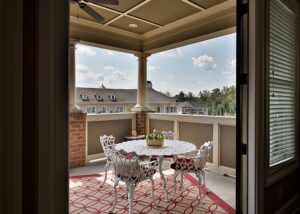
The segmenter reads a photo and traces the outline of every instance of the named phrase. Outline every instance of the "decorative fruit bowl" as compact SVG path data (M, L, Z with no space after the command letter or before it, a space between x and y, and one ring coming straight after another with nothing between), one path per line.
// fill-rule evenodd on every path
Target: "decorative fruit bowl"
M153 131L153 133L148 133L146 137L146 140L147 146L160 147L162 147L164 144L164 136L161 132L157 132L155 128Z

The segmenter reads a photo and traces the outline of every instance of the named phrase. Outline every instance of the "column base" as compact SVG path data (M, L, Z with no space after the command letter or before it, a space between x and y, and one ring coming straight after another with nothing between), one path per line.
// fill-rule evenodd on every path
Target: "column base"
M82 113L83 112L81 108L80 110L80 107L76 105L70 105L69 108L69 112Z
M130 110L133 112L155 112L149 107L151 106L146 105L146 106L137 105L135 106Z

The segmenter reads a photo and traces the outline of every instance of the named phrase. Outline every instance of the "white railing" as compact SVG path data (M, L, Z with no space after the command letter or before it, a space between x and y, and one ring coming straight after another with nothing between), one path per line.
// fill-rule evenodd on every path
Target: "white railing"
M234 167L229 167L221 163L221 144L223 145L221 141L221 130L225 127L236 127L236 119L233 117L211 116L188 115L157 113L148 113L146 119L146 131L149 132L150 125L150 121L156 121L158 124L162 121L169 121L168 124L172 124L170 129L177 133L180 140L180 134L184 133L184 131L180 129L183 124L189 128L196 124L201 125L208 125L212 128L208 129L210 133L207 133L211 136L214 143L211 163L207 163L208 169L219 174L226 174L235 176L236 172ZM121 143L121 136L125 136L124 130L127 130L125 135L131 134L131 131L136 129L136 113L121 113L119 114L111 114L89 115L87 116L86 145L86 157L87 162L97 159L104 158L104 154L100 149L99 136L103 134L112 134L119 137ZM232 159L235 157L236 153L234 149L230 149L225 155L223 150L223 159L229 157ZM222 135L230 134L232 141L229 142L230 146L235 148L235 137L234 133L226 133L226 131L223 131ZM90 153L88 152L92 147L98 151ZM122 121L126 121L126 124L123 124ZM195 135L195 132L190 133ZM108 125L110 128L106 129ZM89 138L92 139L90 143ZM97 129L94 129L96 125Z
M235 168L230 167L221 165L221 153L220 148L221 144L220 135L220 130L221 126L236 126L236 117L210 116L190 115L172 114L152 113L148 113L146 121L146 129L149 133L150 124L150 120L154 120L173 121L173 131L178 134L180 140L180 123L187 123L208 124L213 126L212 139L214 143L213 150L213 154L212 163L207 163L208 169L219 174L226 174L234 176L237 174ZM229 151L233 154L226 154L232 157L236 157L236 151ZM233 143L231 144L235 144L235 137ZM230 145L234 147L236 145Z

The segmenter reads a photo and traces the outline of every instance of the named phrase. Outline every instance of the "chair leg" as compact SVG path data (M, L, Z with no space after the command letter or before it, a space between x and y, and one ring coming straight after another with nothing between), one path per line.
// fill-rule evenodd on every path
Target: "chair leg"
M134 194L135 184L131 183L130 184L126 184L128 185L129 193L129 198L128 196L129 204L129 214L132 214L133 213L132 206L133 206Z
M119 182L119 179L116 178L115 180L114 187L114 202L112 207L110 211L109 212L109 213L113 213L113 211L116 205L117 201L117 190L116 189Z
M206 183L205 172L204 168L203 170L201 170L202 179L203 183L203 187L205 188L206 192L210 192L211 191L207 188Z
M172 195L170 200L173 200L174 196L175 198L176 192L176 187L177 189L176 184L177 183L176 180L177 182L178 171L175 171L173 177L174 182L174 186L173 195Z
M183 171L181 171L180 174L180 187L178 188L182 188L183 186Z
M198 179L198 187L199 191L200 203L202 202L203 197L202 196L201 185L202 181L201 183L201 177L200 172L195 172L196 175Z
M153 177L148 178L150 179L152 187L151 190L151 197L154 205L157 206L156 201L155 203L154 192L154 184Z
M100 188L102 188L106 182L107 176L107 168L108 168L110 164L108 163L106 163L105 168L105 175L103 183L100 185Z
M110 163L111 171L112 169L112 174L111 181L115 181L116 177L115 175L115 171L112 163Z

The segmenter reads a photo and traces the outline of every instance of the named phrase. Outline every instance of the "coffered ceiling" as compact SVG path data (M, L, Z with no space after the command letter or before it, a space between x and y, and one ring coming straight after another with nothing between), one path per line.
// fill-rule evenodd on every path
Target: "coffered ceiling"
M212 31L208 28L215 28L215 32L231 28L235 26L235 0L119 0L119 5L106 5L104 4L98 5L87 2L88 5L106 19L101 23L97 22L82 10L75 4L70 4L70 22L71 20L70 30L71 36L85 42L97 43L103 46L111 46L111 43L115 44L116 48L123 48L121 44L117 44L124 42L128 43L127 45L132 46L132 50L142 51L156 49L165 45L153 46L153 41L157 42L163 38L176 34L196 27L202 25L200 32L206 29L206 35ZM180 43L180 40L191 39L186 32L185 35L181 35L171 43ZM218 18L223 20L223 26L220 22L213 23ZM207 26L208 22L212 25L220 25L217 30L215 26ZM185 37L186 34L186 38L179 39L179 37ZM204 37L205 32L201 33ZM111 41L107 41L108 37Z

